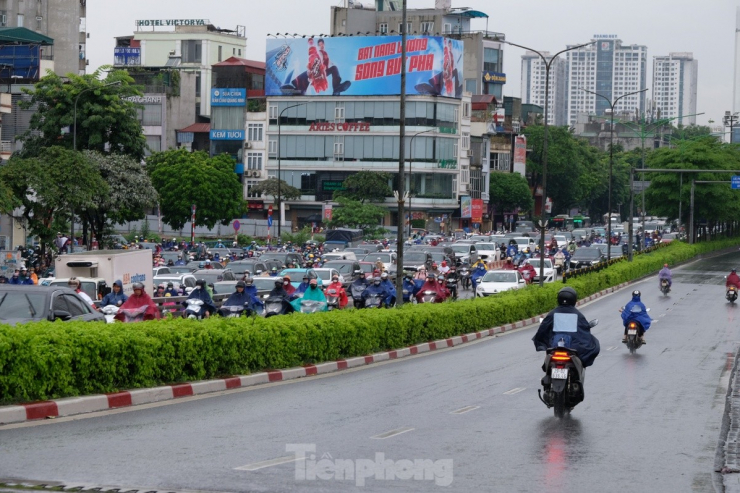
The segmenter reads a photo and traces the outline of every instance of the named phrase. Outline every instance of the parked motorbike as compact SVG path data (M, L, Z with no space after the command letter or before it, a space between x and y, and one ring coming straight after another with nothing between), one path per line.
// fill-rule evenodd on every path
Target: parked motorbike
M108 305L99 309L104 315L107 323L115 323L115 315L119 312L119 307L115 305Z
M737 300L738 296L738 292L737 288L733 285L732 285L728 287L726 294L726 298L730 303L734 303Z
M189 299L185 301L186 305L186 308L183 313L183 318L194 319L200 320L204 318L205 309L204 308L204 303L202 300L194 299Z
M539 399L549 408L553 408L555 417L561 418L585 398L582 380L583 367L576 350L565 347L562 338L556 347L547 349L545 362L546 368L546 374L541 381L543 388L538 390ZM598 320L593 320L589 322L591 329L598 324Z
M126 323L137 322L143 321L145 313L148 308L147 304L136 308L128 309L122 308L118 308L117 313L123 314L124 320L122 320Z
M670 293L670 288L669 283L667 279L662 279L661 282L661 291L664 295L668 295L669 291Z

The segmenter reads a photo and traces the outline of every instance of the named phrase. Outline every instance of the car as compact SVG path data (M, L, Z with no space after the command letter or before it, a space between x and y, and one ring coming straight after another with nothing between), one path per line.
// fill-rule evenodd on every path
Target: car
M601 252L603 251L595 245L591 247L581 247L576 249L575 253L571 256L570 263L570 269L576 269L596 265L606 260L606 254Z
M501 251L498 245L494 242L479 242L475 244L478 252L479 257L485 262L492 261L496 261L500 260Z
M360 245L362 246L347 248L342 252L350 252L355 253L356 257L363 257L368 254L377 251L378 249L376 245Z
M324 267L320 268L315 268L314 271L323 282L324 286L332 283L332 276L336 274L339 278L339 282L344 286L347 284L343 276L339 273L337 269L331 268L327 268Z
M194 272L193 275L198 281L202 279L206 281L206 284L210 284L222 281L237 281L236 277L233 272L229 269L202 269Z
M610 258L614 259L623 256L622 250L621 246L613 245L611 247L611 254ZM604 243L605 244L599 244L591 245L600 249L604 257L607 258L608 249L608 245Z
M607 232L606 228L600 227L594 227L596 228L592 228L593 233L598 236L605 237Z
M322 258L325 262L335 260L357 260L357 255L353 252L343 250L345 251L324 253L322 256ZM362 258L363 257L368 254L362 254Z
M490 235L473 235L468 239L471 241L476 243L489 242L493 242L496 240Z
M184 265L180 266L169 266L168 268L170 271L170 275L179 274L191 274L197 270L197 268L195 267L188 267L187 265Z
M323 268L327 268L336 269L344 280L342 283L346 287L363 275L359 262L348 260L333 260L335 261L330 261L323 264Z
M291 252L265 252L258 258L267 264L270 270L274 265L279 270L283 269L290 263L292 263L298 267L303 267L305 263L302 256L300 254ZM271 264L267 261L278 261ZM279 262L279 265L276 263Z
M186 264L187 267L190 267L196 270L199 269L204 269L206 260L202 260L198 261L191 261ZM215 261L210 261L210 266L211 264L212 269L218 269L220 270L225 268L225 265L219 262Z
M404 253L403 260L403 270L417 271L422 267L429 268L434 260L433 259L432 254L426 251L412 250Z
M136 244L142 249L156 250L157 246L157 244L156 243L144 242L140 242Z
M50 321L59 320L67 321L71 320L84 321L105 321L104 315L96 311L74 291L65 286L55 286L9 285L5 284L0 287L0 323L11 325L22 323L46 320Z
M374 262L370 262L360 261L359 264L361 270L365 278L371 278L373 273L375 269L375 264Z
M557 272L550 258L544 258L544 282L554 282L557 276ZM539 282L540 262L540 258L530 258L524 262L530 265L534 268L536 273L533 278L533 282Z
M302 281L304 276L308 275L309 279L317 279L318 286L322 286L324 284L322 280L313 268L294 268L282 270L278 275L278 277L282 278L286 276L290 278L292 286L297 288Z
M388 252L375 252L365 256L362 260L364 262L371 262L374 264L378 261L382 262L385 270L389 272L396 270L396 254Z
M163 266L161 267L153 267L153 276L170 274L171 272L169 267Z
M213 290L213 295L229 295L235 291L236 285L238 281L219 281L214 283Z
M661 238L660 243L669 243L677 239L678 235L675 233L664 233Z
M173 264L177 262L182 257L182 253L178 251L165 251L160 253L161 258L167 263L171 260L172 260Z
M537 244L534 238L530 237L517 236L512 239L516 242L519 251L526 247L533 247Z
M553 237L557 243L559 248L561 248L566 245L567 245L570 240L569 241L569 236L558 234L560 235L554 235Z
M571 232L573 237L576 241L582 240L580 239L582 238L586 238L590 236L590 232L584 229L575 229Z
M471 264L475 263L478 259L478 253L475 244L471 243L463 242L457 242L452 244L451 248L452 248L455 254L456 259L463 263L467 263Z
M513 270L493 270L487 272L480 280L476 288L476 296L481 297L489 296L495 294L505 291L525 288L526 282L519 271Z
M165 283L165 285L170 282L172 282L174 288L179 290L182 287L186 289L189 288L194 288L196 284L196 277L190 272L186 273L173 273L165 275L153 277L153 282L155 286Z
M249 272L252 277L257 276L270 271L266 263L260 260L255 259L249 260L245 259L231 262L228 264L228 268L231 269L234 274L237 278L242 278L245 274L245 272Z
M253 284L257 289L257 295L261 298L270 293L275 287L275 281L280 279L278 277L266 276L261 276L253 278Z
M81 290L87 294L93 301L102 299L103 296L109 292L111 288L107 284L105 279L101 278L97 278L77 277L77 279L80 283ZM45 285L59 287L67 287L69 278L55 278L52 280L43 284Z

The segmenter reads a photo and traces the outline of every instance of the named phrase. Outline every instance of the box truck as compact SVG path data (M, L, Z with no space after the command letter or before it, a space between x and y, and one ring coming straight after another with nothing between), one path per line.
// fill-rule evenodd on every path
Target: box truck
M140 250L99 250L61 255L56 259L55 268L55 281L64 280L73 277L105 280L105 286L99 286L98 291L110 289L114 281L121 280L123 284L123 291L128 295L132 294L132 283L139 282L144 284L146 292L153 296L153 257L152 250L144 249Z

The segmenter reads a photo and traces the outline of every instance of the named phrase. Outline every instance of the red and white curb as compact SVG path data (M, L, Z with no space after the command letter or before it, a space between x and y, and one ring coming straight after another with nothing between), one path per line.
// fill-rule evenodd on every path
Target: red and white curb
M185 397L259 385L330 373L380 362L452 347L489 337L538 323L545 314L486 330L419 344L400 349L330 362L287 369L262 372L249 375L141 389L105 394L59 399L0 407L0 425L43 419L69 416L152 403ZM582 305L626 286L631 283L625 283L607 289L578 301L577 305Z

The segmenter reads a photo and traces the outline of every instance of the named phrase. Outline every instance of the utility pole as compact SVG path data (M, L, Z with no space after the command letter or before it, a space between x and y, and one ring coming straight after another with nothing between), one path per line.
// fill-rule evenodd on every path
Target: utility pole
M402 4L401 51L400 98L399 154L398 175L397 181L398 185L396 195L397 195L398 211L396 277L395 281L397 294L396 301L397 306L403 306L403 262L404 248L405 192L405 122L406 82L407 28L407 0L403 0Z

